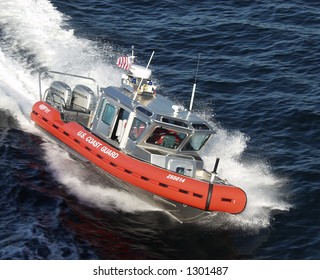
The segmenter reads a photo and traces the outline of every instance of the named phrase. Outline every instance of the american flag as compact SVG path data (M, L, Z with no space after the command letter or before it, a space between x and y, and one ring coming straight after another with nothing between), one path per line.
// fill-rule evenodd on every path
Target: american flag
M117 66L123 69L128 70L132 63L132 61L131 57L119 57L117 61Z

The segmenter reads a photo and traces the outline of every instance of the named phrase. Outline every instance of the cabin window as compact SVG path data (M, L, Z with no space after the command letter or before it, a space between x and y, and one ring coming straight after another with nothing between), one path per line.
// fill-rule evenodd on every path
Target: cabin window
M204 123L193 123L191 124L194 129L201 130L210 130L210 128Z
M183 148L182 150L185 151L199 151L203 146L209 138L210 136L210 134L195 134L191 136L189 140Z
M147 143L172 149L177 149L185 138L187 134L186 133L182 133L171 129L169 129L162 127L156 127L154 131L152 132L150 136L146 141L146 143Z
M102 117L102 121L106 124L110 126L111 126L116 112L116 108L108 103L107 103L104 110Z
M138 107L137 105L136 110L139 111L149 117L150 117L154 114L152 112L148 110L143 107L139 106Z
M129 138L134 141L136 141L145 130L147 125L146 123L135 117L133 121L133 123L130 131Z
M183 127L188 127L188 123L186 122L185 122L178 120L165 117L163 117L161 118L162 122L163 122L167 123L172 124Z

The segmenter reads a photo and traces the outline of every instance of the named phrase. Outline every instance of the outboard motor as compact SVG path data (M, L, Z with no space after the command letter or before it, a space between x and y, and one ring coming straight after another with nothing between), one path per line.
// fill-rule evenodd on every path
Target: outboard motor
M71 88L66 84L60 81L54 81L51 85L47 91L45 101L49 104L53 106L58 108L62 106L62 108L69 108L71 103L72 97Z
M75 110L81 111L86 113L90 113L94 108L95 102L95 97L94 93L89 87L82 85L76 85L72 92L73 97L72 102L72 109Z

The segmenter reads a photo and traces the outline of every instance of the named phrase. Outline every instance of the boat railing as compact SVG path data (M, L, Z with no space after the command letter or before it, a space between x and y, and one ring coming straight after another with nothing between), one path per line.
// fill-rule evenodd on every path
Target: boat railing
M46 69L44 70L39 71L39 96L41 101L43 100L42 87L41 80L42 82L42 76L46 74L52 74L66 76L72 77L74 78L85 79L85 80L93 82L95 85L96 91L95 95L99 98L100 88L96 80L92 78L79 75L62 72L51 70Z

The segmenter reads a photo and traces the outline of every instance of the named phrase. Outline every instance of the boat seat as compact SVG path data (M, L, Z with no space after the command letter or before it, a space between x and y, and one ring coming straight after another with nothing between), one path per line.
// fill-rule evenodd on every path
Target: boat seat
M176 137L172 135L167 135L163 136L162 146L165 147L173 149L175 145Z
M93 91L88 87L84 85L76 85L73 90L72 93L71 109L74 110L86 113L90 113L94 108L95 104L95 96Z

